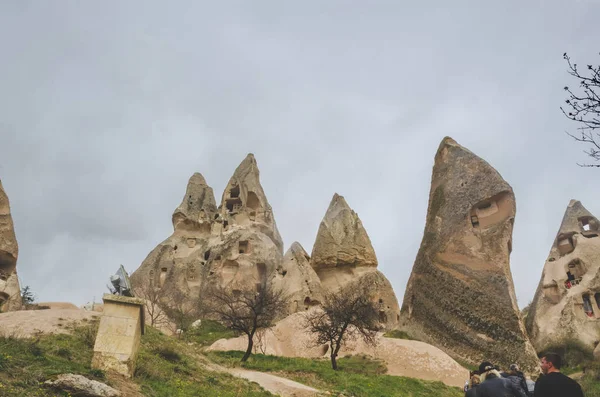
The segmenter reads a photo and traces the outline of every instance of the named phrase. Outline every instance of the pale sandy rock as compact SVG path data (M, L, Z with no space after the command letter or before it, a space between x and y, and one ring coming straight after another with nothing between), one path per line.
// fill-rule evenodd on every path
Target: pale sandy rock
M336 291L348 283L356 281L369 286L374 298L378 302L380 319L384 326L389 329L393 328L398 324L400 309L391 285L382 273L377 270L377 258L368 235L356 213L352 210L343 197L335 193L328 209L320 225L312 253L311 264L321 282L322 289L324 293Z
M37 305L41 307L47 307L47 308L52 310L61 309L70 309L77 310L81 309L72 303L68 302L38 302Z
M190 178L184 199L173 215L174 233L154 249L130 277L134 288L147 287L160 289L166 303L175 293L184 293L189 305L196 305L201 293L207 286L219 284L223 286L236 285L253 288L275 274L275 269L282 264L282 242L276 225L271 207L260 184L258 167L254 158L250 153L235 171L226 188L220 206L216 208L213 191L198 172Z
M365 344L359 340L349 343L341 349L340 356L364 354L384 361L388 369L388 375L405 376L429 380L436 380L452 386L463 386L465 381L468 377L468 371L440 349L422 342L416 341L386 338L379 334L377 346L373 347ZM262 352L269 354L287 357L300 357L329 359L327 345L313 347L313 336L305 330L303 313L297 313L287 317L270 330L266 332L262 342L255 345L255 352ZM218 340L208 350L219 351L236 350L245 351L247 344L247 340L244 336L236 338Z
M19 310L21 307L20 287L16 269L18 254L18 246L14 230L9 201L0 180L0 312Z
M92 312L77 308L75 309L59 309L37 310L23 310L4 313L0 313L0 336L9 336L19 338L26 338L35 337L38 333L47 334L66 334L70 332L73 325L82 325L99 318L100 313Z
M537 357L525 331L517 304L510 268L509 259L512 246L512 234L515 212L515 198L511 187L489 164L450 138L445 138L440 145L435 158L424 236L406 290L402 307L402 327L419 338L439 347L453 356L474 364L489 360L505 367L516 361L527 371L537 370Z
M284 256L282 263L277 267L273 285L278 288L283 288L289 297L290 307L290 313L306 310L323 302L323 295L321 283L316 273L310 264L310 258L302 246L298 242L294 242Z
M118 397L122 394L117 390L103 383L93 380L91 380L81 375L71 374L60 374L55 381L49 381L43 382L46 386L61 390L69 393L69 395L81 397Z
M549 345L561 343L563 339L576 339L594 349L600 339L600 223L579 201L571 200L567 208L545 264L539 285L531 305L526 321L527 329L534 345L538 351L542 351Z

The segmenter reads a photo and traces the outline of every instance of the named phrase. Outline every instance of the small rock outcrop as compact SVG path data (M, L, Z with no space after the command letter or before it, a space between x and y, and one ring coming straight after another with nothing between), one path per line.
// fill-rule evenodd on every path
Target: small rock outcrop
M236 169L224 192L218 208L215 203L214 193L201 174L196 173L190 178L183 201L173 213L174 233L154 249L130 278L135 289L151 286L160 289L166 300L176 294L184 296L190 305L194 305L202 290L208 285L238 285L255 288L270 276L275 276L275 269L281 264L283 256L283 244L274 219L273 213L259 180L259 171L254 156L250 153Z
M412 334L444 350L453 356L474 364L487 359L506 367L515 361L529 372L537 368L537 357L525 331L517 304L510 268L509 259L512 248L512 232L516 208L514 194L509 184L485 161L447 137L441 143L435 157L424 236L407 285L402 307L402 326Z
M561 343L564 339L577 340L592 348L597 348L600 336L600 222L579 201L571 200L567 208L543 269L542 276L528 314L526 324L532 342L538 351L544 350L547 346Z
M350 282L356 281L369 286L378 302L380 309L380 319L386 328L393 328L398 322L400 312L398 302L391 285L382 273L377 270L377 259L369 237L358 216L349 206L342 196L335 193L319 228L311 257L311 265L319 278L324 292L333 292Z
M80 397L121 397L121 392L103 383L93 380L91 380L81 375L71 374L60 374L55 381L49 381L43 382L46 386L69 393L69 395Z
M274 285L284 289L289 298L290 304L290 313L307 310L311 307L321 304L323 300L323 293L320 281L316 273L310 264L310 258L302 246L298 242L294 242L284 256L282 263L276 269L276 275L274 279Z
M20 287L16 269L18 254L18 246L14 230L9 201L0 180L0 312L19 310L21 307Z

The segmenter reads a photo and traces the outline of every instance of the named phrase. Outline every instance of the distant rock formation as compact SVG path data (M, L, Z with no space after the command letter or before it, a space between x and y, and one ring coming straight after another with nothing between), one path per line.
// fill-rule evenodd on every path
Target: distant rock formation
M565 338L578 340L592 348L596 347L600 338L600 223L579 201L571 200L567 208L545 264L539 284L527 317L526 325L531 339L538 352L555 343L561 343Z
M512 234L515 212L515 198L511 187L489 164L447 136L441 143L435 157L424 236L406 290L402 307L402 326L424 340L439 347L455 357L474 364L488 359L505 367L516 361L529 372L537 368L537 357L525 331L517 304L509 263L509 258L512 247Z
M344 198L336 193L333 197L328 209L319 227L311 258L311 264L320 280L323 291L328 292L333 292L350 282L357 281L362 284L367 284L377 300L380 308L380 320L388 328L392 328L398 324L400 310L397 299L389 282L382 273L377 270L377 259L369 238L357 214L349 207Z
M18 254L18 246L14 230L13 220L11 215L9 201L0 180L0 312L4 312L18 310L21 308L21 301L20 288L16 269Z
M213 284L230 285L237 284L258 288L268 275L274 275L283 258L282 251L283 244L270 206L259 181L259 172L254 156L250 153L236 169L223 194L220 206L216 208L213 190L207 184L201 174L197 173L190 178L184 199L173 215L174 233L153 250L131 277L134 288L151 285L161 289L166 297L174 293L183 293L191 305L200 295L200 291L207 285Z

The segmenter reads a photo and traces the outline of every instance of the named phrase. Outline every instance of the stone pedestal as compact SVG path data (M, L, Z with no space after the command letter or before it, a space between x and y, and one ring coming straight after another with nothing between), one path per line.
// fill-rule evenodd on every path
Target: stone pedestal
M144 301L140 299L109 294L103 294L104 308L103 315L100 320L99 327L95 343L92 364L93 368L115 371L129 377L133 376L141 336L144 332Z

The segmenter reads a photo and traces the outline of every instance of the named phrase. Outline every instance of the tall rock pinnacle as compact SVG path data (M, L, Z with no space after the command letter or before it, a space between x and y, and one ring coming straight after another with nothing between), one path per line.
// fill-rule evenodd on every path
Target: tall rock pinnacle
M207 184L203 176L199 173L194 173L189 180L184 198L173 214L173 225L175 232L179 229L203 231L209 233L211 229L210 225L217 210L213 189Z
M433 169L427 216L423 239L406 290L402 307L402 324L408 330L452 355L472 363L478 363L485 359L504 366L517 362L529 371L537 367L537 357L525 331L517 304L509 263L509 258L512 247L512 232L516 207L512 189L499 173L486 162L447 136L438 148Z
M398 324L400 309L391 285L384 275L376 269L377 265L376 255L368 235L356 213L349 207L344 198L336 193L333 197L326 213L320 225L312 252L311 263L319 278L324 292L333 292L350 282L355 281L368 286L373 293L378 302L380 310L380 321L389 329Z
M579 201L571 200L565 212L563 219L544 266L540 282L529 311L526 322L527 329L536 349L540 352L553 344L560 344L565 339L576 339L594 349L600 338L600 265L600 222Z
M218 208L223 219L230 225L236 224L241 225L247 225L259 230L271 238L271 239L279 249L281 254L283 254L283 243L275 222L273 212L260 183L259 172L256 160L253 154L248 154L246 158L241 162L230 179L222 196L221 204Z
M18 310L21 306L20 288L17 275L16 269L18 254L18 246L14 230L13 220L10 211L9 201L0 180L0 312L7 311Z

